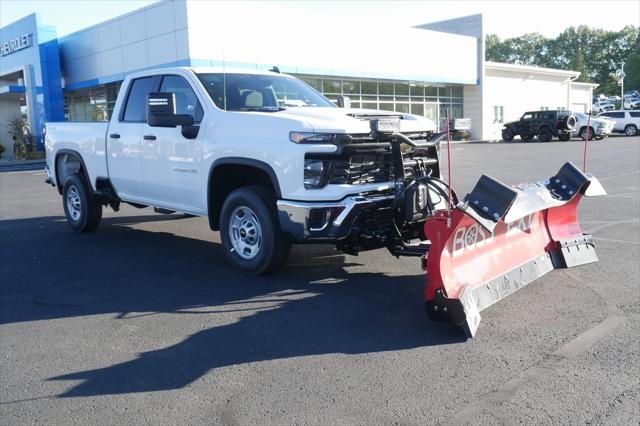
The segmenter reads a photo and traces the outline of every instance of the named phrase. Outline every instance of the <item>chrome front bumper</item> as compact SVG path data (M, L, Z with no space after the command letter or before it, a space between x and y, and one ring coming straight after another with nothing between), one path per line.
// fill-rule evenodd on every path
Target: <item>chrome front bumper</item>
M358 195L347 197L340 201L330 202L307 202L284 200L278 200L277 205L279 221L282 230L298 242L307 241L329 242L342 239L348 236L354 223L362 211L366 209L375 209L379 207L388 207L394 199L393 195L371 197Z

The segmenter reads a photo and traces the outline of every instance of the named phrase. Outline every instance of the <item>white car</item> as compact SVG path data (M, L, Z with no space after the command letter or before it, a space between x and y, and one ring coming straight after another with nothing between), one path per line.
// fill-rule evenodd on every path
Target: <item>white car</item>
M599 115L602 117L607 117L614 120L613 132L622 133L626 134L628 136L634 136L638 135L638 129L640 129L640 111L616 110L618 111L608 111Z
M305 83L287 74L253 70L223 70L178 67L141 72L128 76L123 82L109 123L48 123L46 135L47 181L58 188L68 224L79 233L95 230L101 220L103 205L117 211L121 203L154 208L161 213L181 212L206 217L212 230L219 230L224 254L232 265L248 274L264 274L285 263L292 243L333 243L344 252L355 254L361 250L388 247L392 229L397 170L439 178L439 139L434 122L424 117L388 111L340 108ZM420 233L424 224L411 215L399 232L407 238ZM446 204L440 192L423 194L421 200L433 200L444 209Z
M635 97L631 98L628 98L624 100L623 104L623 108L626 109L640 109L640 97Z
M592 106L592 111L597 114L603 112L613 110L615 109L615 105L612 103L608 101L597 101L599 102L595 102Z
M614 121L610 119L599 116L593 116L589 117L586 113L574 112L576 119L575 133L583 140L587 140L587 130L588 128L589 139L595 138L597 140L603 139L611 134L614 126Z
M612 95L614 96L609 96L607 100L613 103L621 101L621 97L617 95Z

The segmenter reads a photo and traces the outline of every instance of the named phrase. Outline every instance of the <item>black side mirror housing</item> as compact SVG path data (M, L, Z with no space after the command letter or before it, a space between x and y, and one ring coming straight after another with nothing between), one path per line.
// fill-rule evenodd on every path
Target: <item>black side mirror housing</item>
M189 126L193 126L193 117L189 114L175 114L175 94L167 92L151 92L147 98L147 122L150 127L166 127Z

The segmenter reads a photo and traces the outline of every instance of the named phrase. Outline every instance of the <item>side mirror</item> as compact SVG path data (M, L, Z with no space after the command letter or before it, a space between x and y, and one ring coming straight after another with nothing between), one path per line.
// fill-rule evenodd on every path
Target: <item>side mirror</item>
M188 126L193 126L193 117L189 114L175 114L175 94L166 92L151 92L147 98L147 122L149 126L156 127L167 127Z
M341 95L337 97L337 103L338 107L343 108L349 108L351 107L350 102L350 97Z

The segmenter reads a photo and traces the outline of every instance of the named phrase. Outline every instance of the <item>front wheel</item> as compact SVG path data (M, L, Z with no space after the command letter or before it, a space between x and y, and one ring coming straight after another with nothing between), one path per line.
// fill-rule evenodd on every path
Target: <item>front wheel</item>
M280 267L286 260L290 252L291 242L281 230L277 216L275 198L272 192L265 188L256 186L251 186L235 190L227 197L222 208L220 233L225 255L232 265L242 272L253 275L260 275L268 273Z
M502 130L502 139L505 141L512 141L514 137L514 135L512 131L508 128Z
M581 129L579 135L582 140L585 141L587 140L587 128L585 127ZM594 132L592 128L589 128L589 140L593 139Z
M84 177L78 174L72 174L66 180L63 187L63 207L67 221L72 228L79 232L90 232L96 229L100 222L102 217L102 205L95 201L90 186Z
M630 124L625 127L624 131L626 136L635 136L638 132L638 130L636 126L632 124Z

